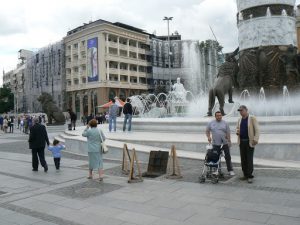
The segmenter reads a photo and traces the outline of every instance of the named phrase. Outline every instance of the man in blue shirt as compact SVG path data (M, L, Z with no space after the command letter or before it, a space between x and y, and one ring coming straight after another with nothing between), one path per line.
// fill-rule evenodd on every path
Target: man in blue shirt
M225 158L228 172L229 172L229 175L234 176L235 174L233 170L231 159L230 150L231 142L230 129L228 124L223 120L222 119L222 114L220 111L216 111L218 112L215 112L215 120L211 121L207 126L206 131L206 135L208 139L208 142L213 144L213 148L220 149L223 144L223 149L225 154ZM211 136L212 133L212 138Z

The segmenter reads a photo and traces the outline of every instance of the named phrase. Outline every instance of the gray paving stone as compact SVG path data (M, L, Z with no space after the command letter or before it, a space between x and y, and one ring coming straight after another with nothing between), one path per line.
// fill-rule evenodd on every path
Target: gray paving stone
M270 225L299 225L300 223L300 217L290 217L284 216L272 215L268 221L267 224Z
M7 209L1 208L0 209L0 215L1 217L7 215L15 213L16 212Z
M29 216L18 213L13 213L15 214L10 214L3 216L1 216L2 219L7 221L15 223L19 225L29 225L38 222L42 221L43 220L39 219Z
M31 225L59 225L51 222L44 221L40 221L42 222L38 222Z
M252 221L252 222L265 223L267 222L271 215L272 214L260 213L251 211L247 211L234 209L225 209L223 212L222 216L226 218L241 220Z
M126 222L128 222L145 225L153 223L155 221L159 221L160 218L158 217L153 216L144 214L137 213L133 212L126 211L122 213L118 215L117 214L115 218L122 220Z

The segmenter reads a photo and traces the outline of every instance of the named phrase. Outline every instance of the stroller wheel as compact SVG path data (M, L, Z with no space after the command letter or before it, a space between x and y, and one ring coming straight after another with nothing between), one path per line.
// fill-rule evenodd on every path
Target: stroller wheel
M218 178L213 178L212 181L213 185L214 184L218 183Z
M205 178L206 177L202 176L200 177L199 178L199 182L201 183L205 183Z

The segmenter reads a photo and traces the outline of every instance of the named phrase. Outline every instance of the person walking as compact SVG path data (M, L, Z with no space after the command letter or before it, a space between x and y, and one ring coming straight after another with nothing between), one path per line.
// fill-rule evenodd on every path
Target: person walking
M123 108L124 119L123 126L123 132L125 132L126 128L127 120L128 122L128 129L129 133L131 131L131 127L132 117L133 111L132 106L130 102L130 98L127 98L127 102L125 104Z
M48 167L47 163L45 159L45 152L44 154L45 145L49 146L49 141L47 132L45 126L40 124L38 117L34 118L34 124L30 129L30 133L28 143L29 141L29 147L32 151L32 163L33 171L38 171L39 160L44 169L44 173L48 171Z
M228 124L223 120L222 119L222 114L220 111L216 111L218 112L215 112L215 119L208 123L206 130L206 134L209 143L212 143L214 149L217 149L220 153L222 147L223 151L224 150L227 169L229 173L229 175L234 176L235 174L233 170L231 159L230 151L231 143L230 129Z
M54 139L53 144L52 146L48 146L48 150L52 152L53 157L55 166L57 171L60 169L61 154L61 150L65 149L65 146L61 144L60 143L58 140Z
M115 99L112 99L112 104L109 108L109 132L111 132L113 127L114 131L115 133L116 131L116 119L118 115L119 109L118 105L115 103Z
M248 109L245 105L241 105L238 110L240 112L241 118L239 118L236 129L236 133L238 137L238 142L240 150L241 164L244 177L241 178L241 180L246 180L249 182L247 183L252 183L254 178L253 173L253 165L254 147L258 144L260 132L259 130L259 126L256 118L248 113Z
M93 170L98 170L99 176L99 181L103 180L104 171L103 173L103 160L102 156L101 145L102 141L105 141L105 137L102 131L102 130L97 128L97 120L93 119L89 121L89 123L82 134L82 136L87 137L88 150L89 170L89 174L87 178L89 179L93 179Z

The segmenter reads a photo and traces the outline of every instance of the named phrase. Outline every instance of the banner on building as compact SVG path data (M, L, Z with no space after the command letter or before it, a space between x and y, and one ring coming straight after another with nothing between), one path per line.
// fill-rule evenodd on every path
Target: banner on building
M88 82L98 81L99 77L98 58L98 39L96 38L91 38L93 39L89 39L87 43L87 58L88 56L87 70Z

